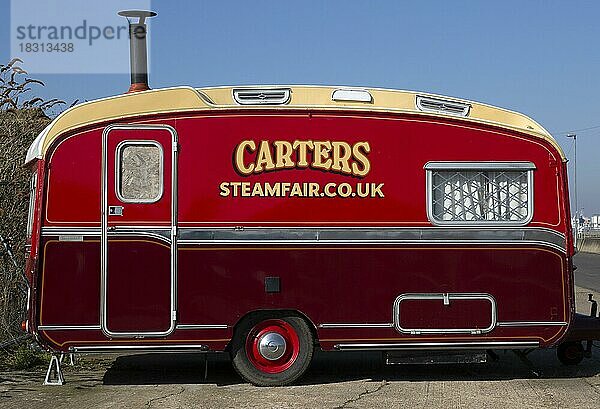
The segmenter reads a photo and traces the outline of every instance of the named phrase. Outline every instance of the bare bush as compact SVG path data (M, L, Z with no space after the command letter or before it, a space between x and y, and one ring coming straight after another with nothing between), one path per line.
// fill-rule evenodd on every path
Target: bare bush
M50 121L47 111L60 106L65 102L56 99L46 100L34 95L34 87L44 86L42 82L28 77L26 71L20 67L21 60L15 59L4 65L0 65L0 233L4 238L10 237L17 267L0 244L0 342L23 335L19 325L24 317L26 298L22 274L24 270L27 215L31 171L23 167L28 146Z

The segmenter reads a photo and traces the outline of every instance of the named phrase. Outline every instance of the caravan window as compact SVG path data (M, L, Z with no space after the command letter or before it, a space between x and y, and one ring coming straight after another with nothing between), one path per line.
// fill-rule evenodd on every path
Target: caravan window
M117 147L116 176L116 192L119 199L124 202L143 203L150 203L158 201L161 197L163 192L163 153L162 148L158 143L151 141L124 141Z
M452 224L463 225L486 224L503 224L522 225L527 223L531 220L533 213L533 175L534 165L529 162L470 162L464 163L430 162L425 167L427 173L428 213L429 219L435 224Z

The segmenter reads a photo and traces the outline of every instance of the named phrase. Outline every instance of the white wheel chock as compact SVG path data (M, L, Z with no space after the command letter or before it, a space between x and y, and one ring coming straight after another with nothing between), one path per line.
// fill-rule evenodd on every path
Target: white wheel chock
M61 363L63 354L61 354L61 360L56 355L52 355L46 375L44 385L62 385L65 383L63 375L61 368Z

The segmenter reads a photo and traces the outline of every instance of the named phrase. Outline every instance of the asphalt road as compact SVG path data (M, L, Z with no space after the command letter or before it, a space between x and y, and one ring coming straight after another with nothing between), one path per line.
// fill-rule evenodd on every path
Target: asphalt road
M574 265L578 267L575 273L575 284L581 287L595 290L600 292L600 254L584 253L578 253L574 258Z

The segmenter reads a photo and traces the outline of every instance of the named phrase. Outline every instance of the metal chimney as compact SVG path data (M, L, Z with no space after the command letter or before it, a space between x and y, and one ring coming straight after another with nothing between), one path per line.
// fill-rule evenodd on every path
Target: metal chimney
M131 83L128 93L140 91L144 91L149 89L148 82L147 42L146 41L147 27L145 23L146 18L154 17L158 14L152 11L136 10L126 10L118 12L119 15L127 18L129 25L130 51ZM138 18L137 22L130 20L130 18Z

